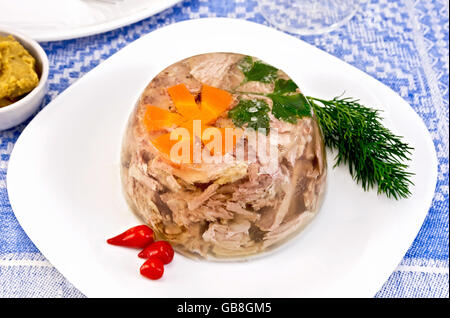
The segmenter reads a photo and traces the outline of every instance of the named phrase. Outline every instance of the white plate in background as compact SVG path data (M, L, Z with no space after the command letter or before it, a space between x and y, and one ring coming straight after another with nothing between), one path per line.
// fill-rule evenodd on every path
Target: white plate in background
M334 57L295 38L265 26L240 20L214 18L182 22L156 30L129 45L91 71L66 90L37 115L24 131L15 145L9 165L7 183L11 205L21 225L35 244L56 268L87 296L98 297L114 296L129 297L279 297L346 296L373 297L399 263L417 234L430 206L436 185L437 163L432 140L422 120L400 96L372 77ZM329 152L328 189L321 211L305 231L271 255L247 262L227 263L201 262L176 255L173 262L167 266L164 277L158 281L150 281L139 276L139 268L143 261L137 257L137 251L107 245L104 240L140 222L128 208L122 195L119 174L119 159L122 137L128 117L143 89L156 74L176 61L196 54L216 51L236 52L256 56L285 71L299 86L305 94L325 98L331 98L345 91L347 96L359 98L364 104L383 109L386 125L414 147L410 170L415 173L411 198L398 201L377 195L375 191L365 192L351 178L346 167L332 169L333 161Z
M0 0L0 24L19 30L38 41L55 41L81 37L109 31L136 22L160 12L176 4L182 0L62 0Z

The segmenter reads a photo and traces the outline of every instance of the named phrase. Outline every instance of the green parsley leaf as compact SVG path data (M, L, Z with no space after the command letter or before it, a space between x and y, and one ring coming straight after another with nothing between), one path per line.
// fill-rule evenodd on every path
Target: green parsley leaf
M288 80L283 79L279 79L277 80L276 80L274 89L273 93L276 94L283 94L287 93L296 92L296 91L298 87L295 83L295 82L290 79Z
M252 57L246 55L239 63L239 67L245 76L244 82L255 81L266 83L270 83L274 82L274 88L273 93L264 95L272 99L273 103L272 112L276 118L292 123L296 122L299 117L311 116L311 108L305 97L300 93L296 93L298 86L290 78L289 80L278 78L278 69L270 65L258 61L254 61ZM244 112L246 108L242 106L238 117L244 118ZM258 124L253 125L258 127Z
M270 65L263 63L259 61L253 61L252 57L247 56L239 62L238 66L245 76L244 82L257 81L265 83L272 83L277 77L278 69Z
M235 126L242 127L247 124L247 127L252 128L257 131L259 127L267 129L267 134L270 127L270 120L268 114L270 108L266 101L261 99L249 100L241 99L236 107L235 107L228 112L228 117L231 118Z
M306 99L303 94L285 95L275 94L271 94L266 95L271 98L273 102L272 111L273 115L277 118L291 123L296 123L298 118L306 117L311 117L311 107Z

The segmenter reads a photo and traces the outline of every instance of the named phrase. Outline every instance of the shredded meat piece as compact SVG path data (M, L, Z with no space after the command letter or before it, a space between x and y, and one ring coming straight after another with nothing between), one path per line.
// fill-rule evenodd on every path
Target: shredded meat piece
M237 187L232 195L233 201L240 202L244 202L252 207L255 211L268 206L274 206L276 203L275 198L277 194L277 190L279 189L279 179L274 179L269 175L258 175L257 179L253 181L248 181L244 183Z
M305 212L301 213L297 218L287 222L283 223L276 229L272 231L267 233L264 238L264 244L263 242L264 247L268 247L277 242L281 241L285 238L294 233L300 229L300 227L304 227L311 221L315 214L306 210Z
M200 56L191 58L188 63L191 67L190 72L194 77L203 83L217 87L222 87L225 89L230 89L237 86L243 80L243 75L236 66L241 58L239 55L232 55L225 53L219 53L203 57Z
M247 220L238 220L230 224L224 225L216 223L213 223L209 225L208 229L204 232L202 236L205 241L214 243L216 245L226 249L232 250L236 250L243 246L247 245L251 241L249 236L250 222Z
M249 211L241 206L239 203L230 201L226 203L226 209L229 211L235 212L236 214L240 215L244 218L249 220L253 222L257 221L260 217L260 214L259 214Z
M179 184L176 180L174 176L171 172L171 167L158 158L154 158L150 163L147 170L151 176L160 181L163 185L169 189L174 192L178 192L182 190L181 186Z
M199 195L195 197L189 202L188 201L188 206L189 210L193 210L199 207L215 193L219 186L218 184L214 183L210 185L209 184L208 188Z
M129 176L135 179L136 179L136 181L140 182L150 189L154 191L161 190L162 188L161 184L153 178L149 176L144 174L141 169L140 169L136 166L131 166L129 170Z

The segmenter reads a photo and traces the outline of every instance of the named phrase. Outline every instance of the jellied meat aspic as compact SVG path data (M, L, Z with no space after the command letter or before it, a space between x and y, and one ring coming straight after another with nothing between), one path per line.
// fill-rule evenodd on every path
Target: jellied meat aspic
M326 174L326 160L322 135L314 115L302 117L293 123L278 119L268 110L270 130L269 137L277 133L277 143L268 147L276 147L275 168L269 169L267 162L263 162L257 153L254 160L247 160L250 152L255 151L255 146L250 143L246 134L241 135L235 146L242 145L245 153L244 158L218 162L195 162L173 163L155 142L181 125L186 116L167 89L172 87L187 88L187 98L201 105L205 101L204 90L209 87L215 92L229 92L223 96L231 96L225 110L209 122L208 126L222 128L236 126L228 114L242 100L263 100L272 109L273 101L265 96L274 90L274 83L269 81L246 81L240 63L245 56L232 53L209 53L187 58L166 68L153 79L143 92L130 118L123 142L121 172L124 192L131 209L154 229L157 236L170 242L179 253L209 259L240 259L272 249L298 233L308 224L318 211L325 186ZM146 118L151 106L163 118L150 122L157 126L150 127ZM190 144L203 143L201 136L193 136ZM290 78L278 69L277 77L286 80ZM232 159L238 156L232 152L225 155ZM207 106L199 106L201 111Z

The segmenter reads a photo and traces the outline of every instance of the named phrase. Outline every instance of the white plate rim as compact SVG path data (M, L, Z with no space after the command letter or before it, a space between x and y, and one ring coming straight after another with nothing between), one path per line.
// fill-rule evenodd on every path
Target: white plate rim
M93 25L80 26L72 29L64 29L64 31L60 31L42 32L37 35L31 35L30 37L39 42L44 42L66 40L90 36L114 30L137 22L161 12L181 2L183 0L168 0L154 4L150 1L148 7L131 15L110 20L99 24ZM21 32L26 33L26 30Z

